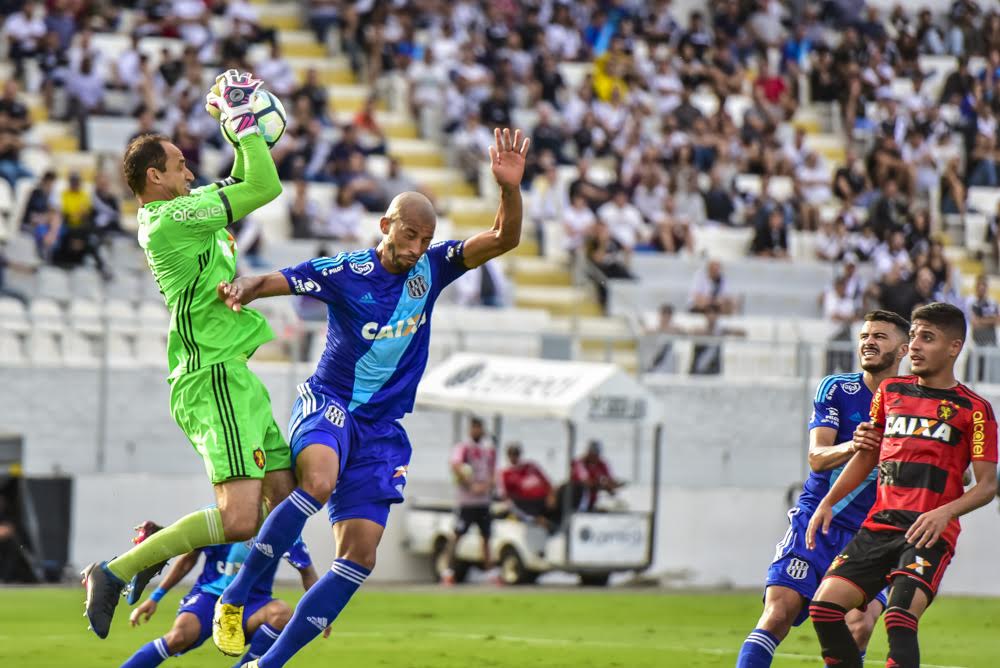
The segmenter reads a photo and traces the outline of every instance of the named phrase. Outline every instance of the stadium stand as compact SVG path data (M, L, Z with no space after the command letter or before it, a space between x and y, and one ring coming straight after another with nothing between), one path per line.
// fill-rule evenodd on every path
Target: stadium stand
M1000 115L1000 14L985 7L965 17L952 3L929 2L933 25L918 25L916 13L872 2L877 14L850 15L850 3L626 2L603 14L562 3L385 3L204 1L180 3L81 3L70 31L29 39L19 28L46 20L46 6L36 3L32 20L13 2L2 31L9 57L0 67L0 233L8 257L35 266L34 273L6 271L5 283L32 298L26 310L4 298L1 351L9 363L97 363L105 335L113 363L158 365L165 312L136 245L124 236L87 234L68 255L52 226L71 172L93 185L98 172L111 176L126 231L133 228L136 205L118 175L121 150L135 133L159 129L177 138L206 182L227 170L228 150L201 109L199 96L217 70L233 64L265 73L290 112L290 133L274 151L286 187L282 196L235 231L263 242L251 269L285 266L317 253L339 191L347 186L365 210L357 226L367 238L393 187L418 187L432 194L441 214L440 237L461 237L483 228L493 218L495 190L486 167L467 175L461 149L500 122L522 127L534 138L523 243L502 267L513 285L513 307L500 311L437 310L435 356L462 348L617 361L642 372L641 341L661 303L676 307L679 339L703 326L703 317L685 315L692 277L710 257L722 260L741 311L721 321L747 335L724 346L724 375L755 374L760 367L791 376L804 370L776 340L816 346L808 357L818 361L834 327L822 319L821 298L847 262L857 263L857 311L879 304L872 258L895 228L904 231L911 269L901 282L909 289L924 265L934 273L933 296L969 306L976 276L997 267L997 120ZM615 188L624 188L643 220L633 235L608 218L609 241L600 241L587 229L578 252L567 253L565 214L571 193L582 192L595 212ZM288 360L303 326L289 305L266 305L282 340L265 356ZM747 257L772 211L780 211L787 260ZM618 262L629 278L605 278L594 255ZM322 241L329 253L371 239ZM49 170L55 173L54 191L36 188ZM542 173L551 161L557 177L549 183ZM305 215L304 235L294 225L295 215ZM929 230L913 222L926 214ZM303 207L293 208L300 188Z

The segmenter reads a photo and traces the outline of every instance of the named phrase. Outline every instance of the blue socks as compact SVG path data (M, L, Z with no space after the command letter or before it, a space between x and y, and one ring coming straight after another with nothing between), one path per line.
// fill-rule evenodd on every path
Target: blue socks
M254 659L260 658L274 643L280 635L280 631L265 623L260 626L254 634L251 639L249 648L247 652L233 668L239 668L244 664Z
M244 605L255 582L264 571L284 554L294 543L301 533L308 518L320 510L323 503L315 500L301 488L296 488L287 498L276 506L265 520L242 567L221 596L220 602L237 605Z
M171 656L166 643L163 638L159 638L144 645L129 658L120 668L153 668L159 665Z
M370 573L370 571L347 559L337 559L329 572L307 591L296 608L293 617L273 646L260 658L260 668L280 668L286 664L294 654L311 641L335 620L351 598Z
M750 633L741 648L736 664L736 668L769 668L772 664L773 656L780 641L769 632L763 629L757 628Z

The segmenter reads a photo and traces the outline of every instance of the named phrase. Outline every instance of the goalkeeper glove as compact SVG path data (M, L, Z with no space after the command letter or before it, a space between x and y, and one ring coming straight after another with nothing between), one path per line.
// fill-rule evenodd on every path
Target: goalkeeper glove
M240 73L233 68L218 76L216 82L206 97L206 108L213 117L226 124L234 136L239 139L250 134L259 132L252 106L257 89L262 85L262 81L254 79L250 73Z

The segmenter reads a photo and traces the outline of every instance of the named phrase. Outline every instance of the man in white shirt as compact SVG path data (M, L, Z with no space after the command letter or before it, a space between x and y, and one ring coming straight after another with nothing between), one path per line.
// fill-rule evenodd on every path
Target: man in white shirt
M600 207L597 212L598 218L607 225L612 238L622 246L627 252L631 252L635 246L646 242L648 231L639 211L634 205L629 202L627 190L618 185L614 190L612 199Z
M9 42L9 49L8 56L15 62L15 77L19 79L23 78L23 60L34 55L38 49L46 32L46 28L42 14L40 3L30 0L24 6L21 11L11 14L4 23L3 28Z
M875 251L873 258L877 278L887 275L893 267L898 267L900 271L900 278L905 281L911 276L913 267L910 256L906 249L904 232L898 230L892 233L888 241L879 245Z
M263 59L258 63L254 74L266 83L268 89L280 98L290 95L296 86L296 80L294 70L288 61L282 56L280 42L276 41L271 44L269 57Z
M795 183L796 193L800 199L800 213L803 223L803 227L808 230L816 230L819 226L819 206L832 201L832 191L831 187L832 177L828 166L820 160L818 154L814 151L806 151L804 162L795 169Z

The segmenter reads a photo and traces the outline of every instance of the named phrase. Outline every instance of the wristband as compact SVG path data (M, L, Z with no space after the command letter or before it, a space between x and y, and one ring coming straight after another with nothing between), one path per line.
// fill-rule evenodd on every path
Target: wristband
M149 599L157 603L167 594L167 590L159 587L153 591Z

